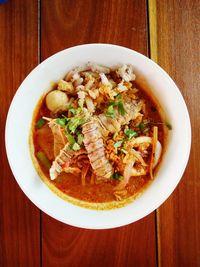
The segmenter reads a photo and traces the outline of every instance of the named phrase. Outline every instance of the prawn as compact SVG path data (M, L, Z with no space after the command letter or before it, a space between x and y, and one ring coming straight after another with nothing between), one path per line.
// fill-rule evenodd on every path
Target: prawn
M99 125L97 121L93 117L89 122L85 123L82 127L82 132L84 135L84 139L83 141L86 149L88 153L88 157L90 161L90 163L96 175L98 181L99 180L105 180L110 178L113 172L113 169L111 164L108 160L105 155L103 139L101 133L99 129Z
M74 151L70 149L69 148L69 143L68 143L63 147L65 148L62 148L57 156L53 162L51 167L49 171L51 180L52 180L56 179L59 174L65 169L70 166L71 160L74 154Z

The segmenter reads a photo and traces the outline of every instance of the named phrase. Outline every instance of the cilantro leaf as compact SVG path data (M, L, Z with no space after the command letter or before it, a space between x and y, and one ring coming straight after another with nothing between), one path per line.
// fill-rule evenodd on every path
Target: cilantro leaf
M128 139L132 139L130 138L134 137L138 136L138 133L130 129L126 129L124 132L128 138Z
M125 115L126 113L126 111L122 102L123 101L119 101L118 104L118 111L122 114L120 115Z

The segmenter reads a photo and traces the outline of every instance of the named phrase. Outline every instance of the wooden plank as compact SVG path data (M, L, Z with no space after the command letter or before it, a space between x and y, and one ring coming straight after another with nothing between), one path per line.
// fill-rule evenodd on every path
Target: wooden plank
M1 35L0 50L0 82L1 86L0 95L1 110L0 115L0 138L1 142L0 151L0 164L1 176L0 199L0 266L4 267L17 266L40 266L40 211L34 206L31 203L21 190L15 181L8 164L5 150L4 137L4 131L7 112L12 98L21 82L25 77L38 62L38 49L37 26L37 1L22 1L18 0L5 3L0 5L0 31ZM14 132L12 137L15 138Z
M86 267L91 266L100 267L115 266L119 267L128 266L132 267L133 266L156 266L154 226L153 223L154 216L153 214L140 221L125 227L107 230L89 230L81 229L65 225L52 219L48 215L43 215L43 247L42 245L43 253L43 267L59 265L57 266L81 266Z
M68 47L83 43L100 42L113 43L126 46L134 49L147 55L147 41L146 8L145 1L121 1L123 0L103 1L99 0L95 1L90 0L82 1L55 1L51 2L43 0L41 13L42 17L41 54L43 59L58 51ZM128 226L110 230L100 231L79 229L65 225L55 220L44 214L42 216L42 232L43 236L42 249L43 266L90 266L156 266L156 258L154 212L146 218Z
M42 59L44 59L50 55L65 48L85 43L111 43L126 46L144 54L147 54L147 41L146 10L145 1L143 0L132 1L128 0L125 1L121 0L104 1L98 0L97 1L87 0L83 1L79 0L71 1L69 0L64 2L60 0L50 4L48 0L44 0L42 3L42 40L41 45L42 49Z
M154 1L150 0L150 5L157 15L154 19L158 28L153 30L156 35L156 40L152 34L150 37L153 51L157 50L157 56L158 62L171 76L175 80L183 95L189 109L192 127L192 137L193 143L189 163L182 179L179 185L173 194L157 212L158 230L159 266L165 267L166 266L182 266L193 267L200 266L200 179L199 181L200 166L199 162L200 156L199 146L200 134L200 120L199 115L200 111L199 100L199 90L200 78L199 74L200 66L200 6L198 0L168 1ZM157 49L154 45L157 38Z

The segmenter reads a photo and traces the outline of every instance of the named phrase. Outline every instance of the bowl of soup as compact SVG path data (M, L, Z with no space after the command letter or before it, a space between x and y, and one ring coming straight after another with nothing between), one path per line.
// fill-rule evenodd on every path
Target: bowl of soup
M181 178L188 160L191 140L191 131L188 111L182 96L179 90L168 74L155 63L143 55L127 48L108 44L87 44L66 49L50 57L40 64L25 78L14 97L9 110L6 125L6 150L12 171L19 185L32 202L43 211L54 218L68 224L79 227L93 229L103 229L117 227L131 223L146 216L162 204L173 191Z

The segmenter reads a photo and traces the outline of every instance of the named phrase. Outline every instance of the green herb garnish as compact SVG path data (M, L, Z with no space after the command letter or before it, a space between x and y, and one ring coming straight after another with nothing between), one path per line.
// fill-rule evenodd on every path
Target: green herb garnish
M144 123L142 121L138 126L141 131L143 131L146 127Z
M116 180L122 180L125 178L121 175L120 174L120 173L115 172L114 174L113 172L112 178Z
M106 112L106 116L113 118L115 117L114 105L112 104L110 105L109 106Z
M125 115L126 114L126 110L125 109L122 101L121 100L121 94L119 94L115 97L115 101L113 101L109 102L109 104L106 112L106 116L113 118L115 117L115 112L114 107L117 107L119 112L121 115Z
M67 126L67 127L71 133L75 133L76 129L87 121L87 119L82 117L73 117L71 118L70 118L68 123Z
M119 101L118 104L118 110L121 115L125 115L126 113L126 111L122 102L123 101Z
M80 145L78 143L74 143L72 147L73 150L75 151L80 150Z
M77 141L80 146L83 142L84 137L83 134L79 133L77 137Z
M138 133L130 129L125 130L124 132L128 138L128 139L132 139L130 138L134 137L138 136Z
M70 145L74 145L74 143L76 143L75 139L72 135L67 133L66 136Z
M121 93L119 93L115 98L115 100L121 100Z
M124 141L122 140L118 141L114 144L115 149L116 148L119 148L122 144Z
M36 156L40 162L46 169L50 169L51 165L50 161L48 159L43 151L40 151L36 153Z
M43 125L47 122L42 118L41 118L37 121L36 126L37 128L41 128L43 126L45 126Z
M76 115L77 111L78 110L72 107L68 107L70 108L68 109L72 114Z
M67 121L66 117L62 117L64 118L58 118L56 119L56 123L63 127L65 127L65 126L67 122Z

